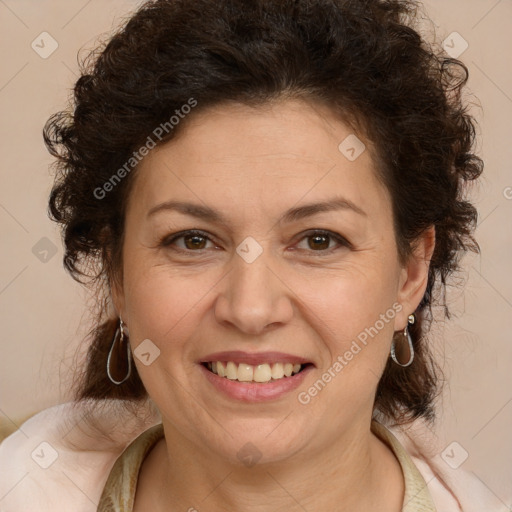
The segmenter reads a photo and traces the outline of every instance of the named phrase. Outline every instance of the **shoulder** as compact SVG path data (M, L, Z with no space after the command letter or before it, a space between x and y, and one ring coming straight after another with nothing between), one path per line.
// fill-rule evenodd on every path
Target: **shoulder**
M406 451L425 481L427 488L438 511L447 512L482 512L483 510L491 512L509 512L508 507L472 472L463 468L462 454L456 454L449 443L443 443L431 429L421 420L417 420L407 427L386 426L387 430L392 433Z
M83 404L69 402L45 409L22 424L19 429L0 443L0 512L15 512L27 510L53 511L95 512L108 475L116 460L128 444L145 430L160 420L154 409L146 408L139 417L129 413L120 401L109 400Z

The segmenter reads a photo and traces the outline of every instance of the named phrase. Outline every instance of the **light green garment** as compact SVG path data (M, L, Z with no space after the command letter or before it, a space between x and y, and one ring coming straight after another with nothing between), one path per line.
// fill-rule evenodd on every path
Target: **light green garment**
M98 506L97 512L132 512L139 471L145 457L158 440L164 436L162 424L160 423L150 428L137 437L124 451L116 461L109 475ZM390 447L400 463L404 476L405 492L402 512L436 512L435 506L423 477L405 450L395 436L383 425L373 420L371 426L372 432Z

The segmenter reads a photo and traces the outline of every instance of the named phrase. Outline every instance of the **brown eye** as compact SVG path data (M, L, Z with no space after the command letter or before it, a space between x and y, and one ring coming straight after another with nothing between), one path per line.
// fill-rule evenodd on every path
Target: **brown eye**
M185 231L166 238L162 240L161 245L165 247L172 247L179 251L190 252L198 252L207 249L206 245L211 239L203 233L196 231ZM181 245L176 242L179 240L183 240L183 244Z
M205 241L206 241L206 237L201 236L203 235L191 234L193 235L186 235L182 237L184 241L184 243L187 249L204 249Z
M307 240L307 248L299 247L300 250L305 250L305 251L329 254L337 248L335 243L333 247L330 242L335 241L339 246L350 247L350 243L340 235L331 232L314 230L314 231L306 234L301 240Z
M307 237L310 242L309 244L308 244L311 249L328 249L329 247L329 239L330 239L329 235L319 234L321 235L315 235Z

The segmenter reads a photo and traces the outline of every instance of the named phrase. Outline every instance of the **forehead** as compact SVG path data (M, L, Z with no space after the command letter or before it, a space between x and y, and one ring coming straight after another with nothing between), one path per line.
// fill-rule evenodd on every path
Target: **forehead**
M370 144L359 140L350 127L323 107L295 100L258 108L235 104L208 109L191 117L176 138L152 150L139 165L132 193L138 199L132 203L139 210L148 210L160 203L174 199L201 201L228 210L236 208L239 215L254 215L256 207L259 214L271 213L297 203L309 203L314 200L340 194L356 205L374 208L387 199L387 192L376 176Z

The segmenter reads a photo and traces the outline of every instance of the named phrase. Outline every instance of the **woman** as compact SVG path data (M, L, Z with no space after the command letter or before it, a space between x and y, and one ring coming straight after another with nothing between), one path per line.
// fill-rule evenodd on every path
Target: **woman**
M75 402L41 412L0 445L0 458L12 474L27 472L29 477L3 499L7 509L128 511L163 510L220 510L447 511L499 510L482 498L480 483L460 469L456 472L437 460L431 434L442 375L430 354L428 336L432 306L443 305L444 284L465 250L478 250L472 235L477 212L465 196L467 184L481 174L482 163L472 152L474 124L460 98L468 73L463 63L435 54L414 29L415 5L405 1L159 0L142 5L77 80L73 109L53 116L45 128L45 141L60 167L50 199L51 217L63 226L66 267L77 281L96 283L100 310ZM33 472L35 462L46 470Z

